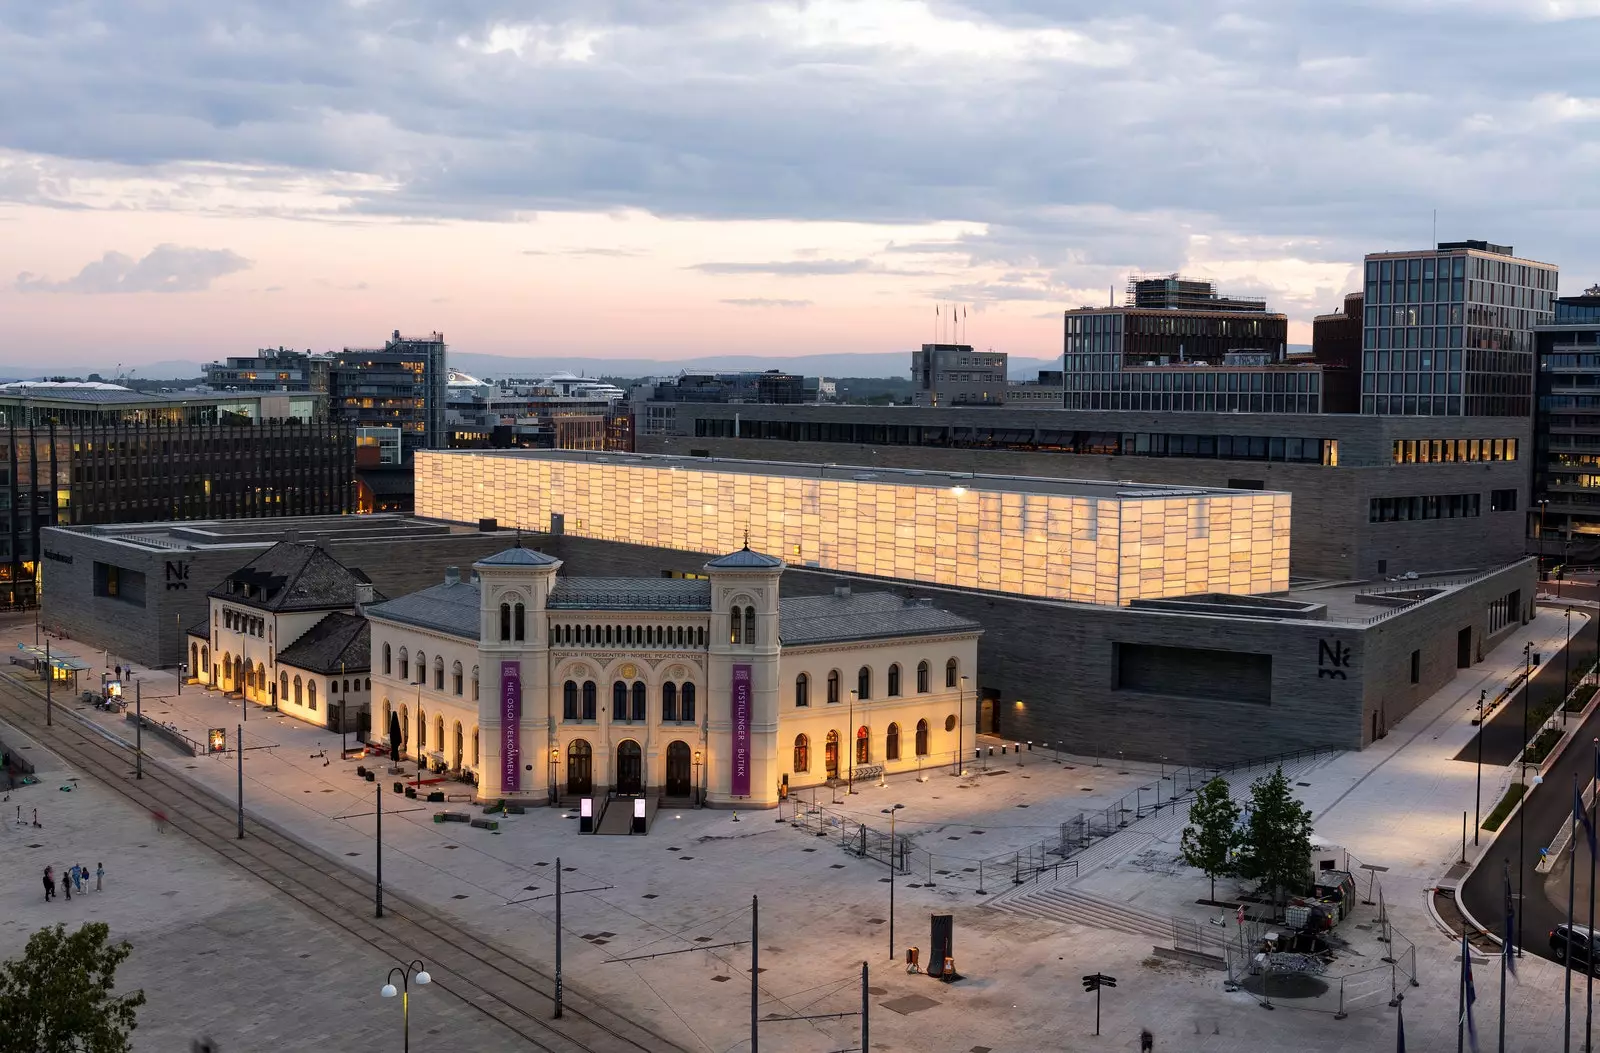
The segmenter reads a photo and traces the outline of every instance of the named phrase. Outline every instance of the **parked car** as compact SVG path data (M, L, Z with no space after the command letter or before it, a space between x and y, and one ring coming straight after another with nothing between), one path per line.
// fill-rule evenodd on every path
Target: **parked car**
M1570 927L1563 922L1549 932L1549 945L1556 962L1565 962L1570 952L1573 968L1580 969L1592 968L1594 964L1596 933L1592 928L1574 925Z

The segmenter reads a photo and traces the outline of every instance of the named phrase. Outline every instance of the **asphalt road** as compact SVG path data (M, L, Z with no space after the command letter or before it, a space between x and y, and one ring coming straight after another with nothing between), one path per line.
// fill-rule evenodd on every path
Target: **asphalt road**
M1483 738L1483 764L1503 766L1511 763L1520 752L1525 741L1523 725L1523 694L1529 689L1525 686L1503 705L1456 756L1456 760L1473 763L1478 761L1478 736ZM1560 651L1551 660L1547 661L1534 676L1529 704L1530 708L1559 694L1566 671ZM1596 651L1595 633L1600 630L1600 617L1595 617L1586 632L1575 629L1570 649L1570 668L1579 671L1594 658ZM1494 802L1484 802L1485 812Z
M1557 909L1543 893L1545 876L1533 871L1539 860L1539 848L1550 844L1571 813L1573 776L1588 776L1594 761L1593 741L1600 736L1600 707L1588 717L1546 776L1543 784L1533 788L1524 803L1522 812L1503 827L1497 842L1459 890L1458 897L1479 923L1497 934L1504 925L1503 860L1508 861L1514 894L1526 889L1521 908L1521 926L1525 952L1549 958L1547 934L1556 924L1565 922L1565 912ZM1581 654L1594 654L1594 635L1583 633L1586 651L1579 651L1579 640L1573 640L1572 664L1579 667ZM1560 683L1561 663L1559 657L1549 665L1555 667L1554 683ZM1485 813L1496 803L1486 799L1483 803ZM1536 677L1534 700L1542 697ZM1485 738L1485 763L1492 738ZM1520 701L1515 709L1520 723Z

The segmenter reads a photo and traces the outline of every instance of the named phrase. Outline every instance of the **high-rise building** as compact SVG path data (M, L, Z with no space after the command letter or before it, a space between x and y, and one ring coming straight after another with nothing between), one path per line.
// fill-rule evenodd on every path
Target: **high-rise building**
M262 349L253 356L228 357L224 363L209 363L202 366L207 384L217 390L251 392L327 393L328 357L279 347Z
M1540 553L1553 561L1575 554L1584 562L1591 562L1600 549L1600 284L1578 296L1557 298L1554 305L1554 321L1536 328L1538 362L1533 495L1530 530Z
M9 384L0 390L0 606L31 606L38 600L40 529L62 525L349 513L355 510L354 429L318 418L311 395L157 394L135 392L110 384ZM98 581L96 588L120 590L120 581Z
M1344 297L1343 311L1316 316L1313 321L1312 361L1323 367L1323 412L1357 412L1359 408L1362 348L1363 293L1352 293Z
M381 348L347 348L330 356L328 390L331 416L359 427L399 426L407 455L417 448L443 448L446 444L445 412L447 376L446 345L441 332L422 337L403 337L397 329Z
M1124 306L1083 307L1065 312L1064 406L1069 409L1322 413L1322 370L1314 364L1286 363L1287 316L1268 312L1265 301L1220 296L1209 281L1173 277L1134 277L1128 284Z
M1512 247L1477 241L1440 242L1433 250L1373 253L1365 257L1364 310L1361 413L1400 415L1529 417L1531 411L1535 327L1552 320L1558 280L1558 267L1514 256Z
M911 370L914 390L914 404L919 406L1000 405L1006 401L1008 356L1005 352L978 352L971 344L924 343L919 351L912 352Z
M803 376L774 370L715 373L709 372L686 372L674 378L656 383L654 400L666 402L744 403L771 404L800 404L808 401Z

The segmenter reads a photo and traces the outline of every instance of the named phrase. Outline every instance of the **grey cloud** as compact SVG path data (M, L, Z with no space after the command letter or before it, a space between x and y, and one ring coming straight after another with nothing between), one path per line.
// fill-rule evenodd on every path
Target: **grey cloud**
M625 258L642 256L641 252L629 249L597 247L582 247L557 250L522 250L523 255L538 256Z
M1600 253L1585 233L1600 210L1582 112L1562 117L1559 99L1600 97L1600 66L1590 61L1594 23L1549 18L1550 5L1400 3L1429 17L1396 17L1393 5L1231 0L1206 5L1155 0L1131 10L1046 0L929 0L935 13L971 20L986 32L1068 30L1085 42L1077 54L1031 49L996 61L917 53L916 42L816 42L768 21L767 8L725 0L545 0L538 5L408 0L339 5L303 0L175 0L156 11L111 0L0 8L0 91L31 105L0 109L0 147L65 163L117 163L162 172L187 165L363 177L335 191L343 215L499 218L545 210L640 208L667 217L921 223L954 218L988 227L947 251L972 263L1048 270L1052 284L1091 288L1131 269L1172 270L1183 266L1191 233L1234 233L1305 260L1350 260L1369 250L1422 243L1435 207L1441 234L1514 242L1524 253L1600 271ZM486 53L491 26L535 22L515 52ZM41 196L34 172L0 178L0 200Z
M796 309L807 308L813 305L813 301L802 299L744 298L727 298L719 301L724 304L741 307Z
M833 276L864 273L876 269L871 261L865 259L849 260L823 260L778 261L772 262L710 262L693 265L690 269L713 275Z
M115 251L106 252L100 260L88 264L75 276L61 280L52 280L26 272L17 275L14 288L23 292L77 293L94 294L159 292L164 293L204 291L217 279L250 268L251 261L227 249L203 249L162 244L140 259Z

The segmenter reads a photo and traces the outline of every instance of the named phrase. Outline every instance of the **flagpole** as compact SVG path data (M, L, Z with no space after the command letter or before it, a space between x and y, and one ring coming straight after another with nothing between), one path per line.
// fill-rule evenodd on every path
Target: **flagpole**
M1576 829L1578 815L1582 804L1579 792L1578 774L1574 771L1573 782L1574 809L1569 819L1569 894L1568 899L1566 949L1563 958L1565 967L1564 982L1564 1010L1563 1047L1564 1053L1570 1053L1571 1045L1571 937L1573 922L1575 892L1576 848Z
M1498 1038L1497 1053L1505 1053L1507 975L1512 953L1512 928L1508 916L1500 956L1501 960L1499 1002ZM1504 859L1503 864L1503 881L1505 888L1509 891L1509 859Z
M1593 982L1594 972L1593 963L1591 961L1586 971L1586 1003L1584 1052L1589 1053L1592 1049ZM1595 903L1596 852L1591 851L1589 910L1587 917L1587 923L1590 928L1594 928ZM1594 758L1591 772L1600 775L1600 736L1594 739ZM1600 803L1600 790L1596 790L1590 805L1590 826L1594 826L1594 812L1596 803Z

